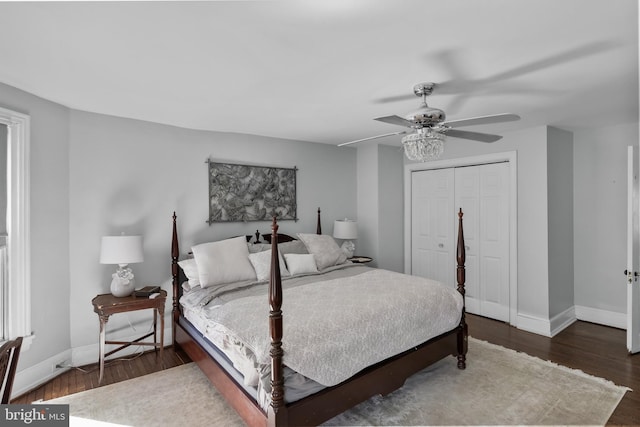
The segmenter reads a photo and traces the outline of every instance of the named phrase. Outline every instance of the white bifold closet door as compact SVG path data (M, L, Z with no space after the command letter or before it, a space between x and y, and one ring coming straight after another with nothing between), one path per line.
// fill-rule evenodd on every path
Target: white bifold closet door
M455 286L455 258L457 227L457 210L463 208L466 254L466 304L468 312L508 322L509 316L509 163L500 163L414 172L412 176L412 274L430 278Z

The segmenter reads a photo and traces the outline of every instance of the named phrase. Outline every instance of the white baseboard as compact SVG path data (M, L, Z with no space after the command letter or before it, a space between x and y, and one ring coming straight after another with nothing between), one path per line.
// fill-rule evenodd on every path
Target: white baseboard
M550 336L552 337L556 335L576 321L578 320L575 311L575 307L570 307L552 318L550 324L551 327L550 332Z
M627 318L626 313L622 313L605 310L582 306L575 306L575 310L577 319L581 320L626 330L627 326Z
M12 397L18 396L27 392L54 378L70 368L56 368L55 366L63 361L71 366L82 366L90 364L97 363L99 358L99 343L95 343L88 345L74 348L66 350L43 361L33 366L17 372L12 391ZM135 344L122 350L111 357L123 357L148 350L149 347L136 346ZM164 336L164 343L165 347L172 344L172 327L165 327ZM139 338L139 335L125 337L119 337L118 339L124 341L133 340Z
M539 317L519 313L517 317L517 328L530 332L549 337L553 337L577 320L585 321L626 330L626 314L582 306L574 306L555 316L550 320Z
M517 317L517 325L514 325L519 329L521 329L530 332L548 337L551 337L551 324L549 320L538 317L533 316L519 313Z
M11 395L14 397L23 394L44 383L52 379L69 368L56 368L56 364L66 361L71 362L71 349L69 349L26 369L16 372L16 374Z
M517 328L548 337L553 337L577 320L574 307L571 307L550 319L546 319L534 316L522 314L518 314Z

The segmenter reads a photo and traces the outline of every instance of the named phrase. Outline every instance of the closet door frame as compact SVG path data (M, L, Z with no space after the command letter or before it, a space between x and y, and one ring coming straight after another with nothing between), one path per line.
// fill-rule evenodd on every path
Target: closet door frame
M509 323L517 327L518 300L517 271L518 264L517 257L517 151L512 151L477 156L449 159L420 163L410 163L405 165L404 178L404 199L405 203L404 210L404 231L405 273L411 274L412 246L412 182L411 173L421 171L479 165L503 162L509 162L509 179L510 183L509 194L509 263L510 267L509 272L509 306Z

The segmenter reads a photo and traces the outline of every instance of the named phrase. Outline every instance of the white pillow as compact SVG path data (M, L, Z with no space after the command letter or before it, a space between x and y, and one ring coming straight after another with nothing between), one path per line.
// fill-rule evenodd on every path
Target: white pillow
M271 258L271 249L265 251L249 254L248 256L257 276L257 280L261 281L268 280L270 276ZM280 273L281 277L290 275L289 271L288 271L284 260L281 254L279 254L279 259Z
M199 274L196 261L192 258L189 258L178 262L178 264L182 269L188 281L189 288L194 288L192 287L200 286ZM185 289L188 291L189 289Z
M302 240L309 253L314 255L318 270L322 270L331 266L341 264L347 261L347 256L337 244L331 235L323 235L299 233L298 236L300 240Z
M194 258L197 265L201 287L205 288L209 286L246 280L256 280L256 274L251 263L248 258L249 253L246 242L246 238L243 236L233 238L221 241L201 244L192 247Z
M317 272L318 271L314 255L312 254L298 254L290 253L284 255L290 274L292 275Z

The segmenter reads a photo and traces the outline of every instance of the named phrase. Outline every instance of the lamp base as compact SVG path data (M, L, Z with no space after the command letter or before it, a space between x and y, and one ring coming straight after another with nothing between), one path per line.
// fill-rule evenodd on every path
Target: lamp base
M135 282L133 274L130 268L126 267L119 267L117 271L112 276L113 279L111 283L110 289L113 296L118 297L124 297L128 296L132 294L135 288Z
M355 244L351 241L346 241L342 243L341 248L343 252L347 255L347 258L352 258L355 251Z

